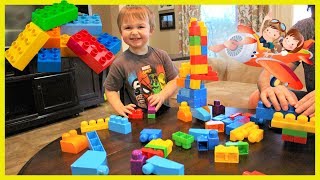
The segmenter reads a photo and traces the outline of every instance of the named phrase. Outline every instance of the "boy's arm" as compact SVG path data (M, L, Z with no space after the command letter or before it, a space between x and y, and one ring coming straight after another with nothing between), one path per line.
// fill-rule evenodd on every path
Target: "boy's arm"
M177 75L175 78L168 82L160 92L161 93L155 94L153 95L148 98L149 103L151 103L151 106L155 106L156 104L156 111L160 108L164 101L172 96L177 89L176 79L179 77Z
M275 87L270 86L270 78L271 74L266 70L263 70L260 75L258 81L257 85L260 92L260 98L263 103L268 107L271 107L271 103L277 111L280 111L281 109L286 110L288 110L288 104L289 104L293 106L298 102L296 95L285 86L281 85L279 85ZM293 63L288 65L291 69L295 69L296 67Z
M120 97L118 93L119 92L113 91L108 91L106 88L105 91L108 101L117 113L122 116L127 117L128 117L127 114L131 114L131 111L129 110L134 110L134 107L137 107L133 104L130 104L126 106L121 102Z

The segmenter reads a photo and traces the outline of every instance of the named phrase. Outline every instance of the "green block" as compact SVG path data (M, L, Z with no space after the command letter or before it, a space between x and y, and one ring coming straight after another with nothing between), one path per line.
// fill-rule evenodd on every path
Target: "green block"
M172 134L172 139L174 140L176 145L178 146L182 146L182 148L186 149L190 149L191 147L191 145L194 141L194 136L184 133L180 131L176 132Z
M201 40L200 36L190 36L189 39L189 44L190 46L201 45Z
M148 116L147 117L151 119L155 119L156 118L156 114L148 114Z
M71 4L64 0L62 0L61 3L54 3L54 4L50 6L46 6L43 8L39 8L32 12L32 22L39 26L39 27L45 31L49 30L51 29L62 25L77 19L78 15L78 9L75 5Z
M234 146L238 147L239 153L239 155L247 155L249 152L249 144L246 142L241 141L235 142L228 141L225 145L228 146Z
M302 138L307 138L307 132L303 131L299 131L290 129L287 129L283 128L282 130L282 134L293 136L304 137Z

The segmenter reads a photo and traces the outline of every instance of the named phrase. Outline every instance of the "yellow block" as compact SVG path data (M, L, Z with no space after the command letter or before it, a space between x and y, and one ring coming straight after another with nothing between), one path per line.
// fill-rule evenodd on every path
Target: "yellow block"
M198 46L189 46L190 54L190 56L199 55L201 55L201 46L197 45Z
M24 69L29 63L32 59L39 51L47 41L49 39L49 35L32 22L30 22L30 23L26 25L25 29L19 34L17 39L12 43L9 49L5 52L5 56L11 65L21 71L25 70Z
M108 129L108 127L109 117L108 117L104 119L103 118L96 120L98 121L94 120L90 120L89 123L86 121L82 121L80 126L81 130L81 133L97 130Z
M230 163L239 163L239 152L238 147L232 146L226 147L222 145L219 145L215 147L215 153L214 151L215 158L215 162Z
M237 140L241 141L245 138L247 138L251 131L255 129L259 129L258 125L257 125L253 122L249 122L231 131L230 132L230 141L237 141Z
M299 115L296 119L296 116L295 115L290 113L288 115L287 113L285 117L284 118L283 113L279 112L275 112L272 119L271 124L272 127L283 128L295 130L308 132L313 133L315 133L315 123L314 118L311 118L309 122L308 120L308 117L304 115Z
M261 129L255 129L251 131L248 137L249 142L253 143L258 142L260 142L263 138L263 130Z
M69 35L65 34L64 34L60 36L60 47L61 57L77 57L77 55L66 45L70 37Z
M189 65L191 66L190 73L193 74L207 74L208 72L208 64L199 64L195 65Z

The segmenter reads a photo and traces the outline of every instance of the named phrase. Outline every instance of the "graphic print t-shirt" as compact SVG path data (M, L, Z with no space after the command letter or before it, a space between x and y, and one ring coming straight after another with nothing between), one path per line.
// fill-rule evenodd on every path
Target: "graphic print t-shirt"
M115 60L111 66L106 80L104 84L107 90L112 91L119 91L123 86L125 87L124 94L124 105L132 103L137 105L142 108L147 108L147 99L150 95L159 93L163 88L167 82L175 78L178 73L170 58L167 53L161 50L149 47L147 54L143 55L138 55L134 54L129 50L127 50Z

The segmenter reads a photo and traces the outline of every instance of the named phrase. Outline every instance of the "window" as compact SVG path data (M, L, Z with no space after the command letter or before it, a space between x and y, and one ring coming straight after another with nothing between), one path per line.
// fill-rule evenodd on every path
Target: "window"
M234 5L201 5L201 20L204 21L207 27L208 31L208 47L212 45L220 44L227 40L230 35L236 32L237 21L236 20L236 6ZM208 57L215 57L219 56L217 54L213 52L208 50Z
M311 17L311 10L307 11L307 9L308 5L294 5L293 8L293 20L292 24L294 24L298 22L300 20Z

